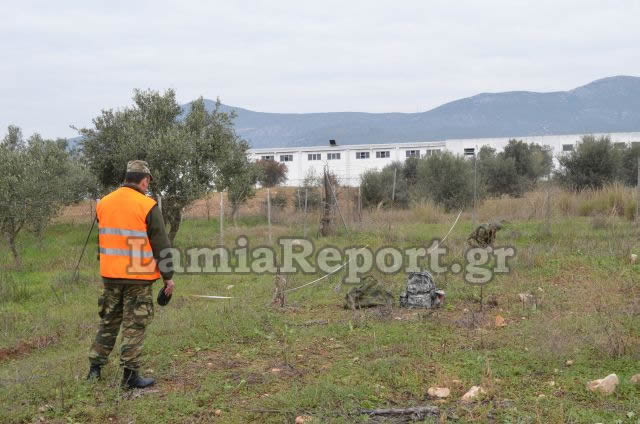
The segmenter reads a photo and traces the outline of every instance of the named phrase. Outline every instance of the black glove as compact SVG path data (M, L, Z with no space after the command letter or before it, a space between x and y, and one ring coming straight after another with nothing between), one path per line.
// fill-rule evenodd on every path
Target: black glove
M162 306L166 306L170 301L171 299L171 295L167 296L165 293L165 285L159 292L157 297L157 301L158 305Z

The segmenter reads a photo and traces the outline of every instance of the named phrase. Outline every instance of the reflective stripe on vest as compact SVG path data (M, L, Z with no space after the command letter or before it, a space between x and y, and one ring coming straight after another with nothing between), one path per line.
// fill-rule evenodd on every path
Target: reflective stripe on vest
M153 257L153 252L149 252L129 250L124 249L106 248L100 248L99 251L101 254L114 256L137 257L148 258Z
M156 204L154 200L129 187L121 187L100 200L96 208L99 226L99 238L100 270L101 276L108 278L154 281L160 277L147 234L146 216Z

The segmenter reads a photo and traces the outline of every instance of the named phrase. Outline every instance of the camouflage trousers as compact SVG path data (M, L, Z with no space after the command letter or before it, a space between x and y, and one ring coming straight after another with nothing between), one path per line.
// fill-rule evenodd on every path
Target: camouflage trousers
M153 308L152 285L105 284L103 293L98 300L101 321L96 337L89 354L90 364L102 366L107 363L107 359L114 346L121 326L122 332L120 365L133 370L138 370L141 365L140 361L146 328L154 314Z

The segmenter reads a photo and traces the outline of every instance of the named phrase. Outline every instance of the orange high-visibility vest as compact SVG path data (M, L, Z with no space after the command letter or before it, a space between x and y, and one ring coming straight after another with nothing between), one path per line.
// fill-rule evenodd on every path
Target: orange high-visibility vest
M156 205L156 201L132 188L122 187L103 197L98 203L96 209L99 226L100 273L102 277L120 279L128 279L152 281L161 277L156 264L147 234L146 218L151 209Z

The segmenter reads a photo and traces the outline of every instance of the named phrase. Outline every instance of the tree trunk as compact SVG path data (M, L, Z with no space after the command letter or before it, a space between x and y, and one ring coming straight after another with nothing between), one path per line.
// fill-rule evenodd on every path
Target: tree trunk
M14 258L15 263L18 268L22 267L21 266L21 260L18 253L15 242L16 240L17 233L8 236L8 241L10 249Z
M235 227L237 227L237 217L239 210L240 203L232 203L232 207L231 214L234 226Z
M174 243L174 241L180 226L181 220L181 210L177 210L167 214L170 227L170 230L168 236L172 246Z

